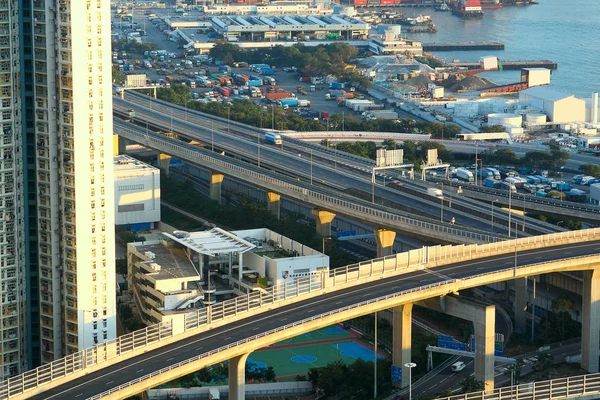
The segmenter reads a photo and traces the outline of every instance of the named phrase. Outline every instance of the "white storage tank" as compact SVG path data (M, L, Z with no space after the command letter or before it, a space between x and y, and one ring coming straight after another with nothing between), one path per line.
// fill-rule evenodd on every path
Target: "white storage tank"
M526 114L526 121L528 125L538 126L539 125L543 125L547 122L547 118L545 114L539 114L533 113L535 114Z
M523 121L522 115L520 115L509 113L495 113L493 114L488 114L488 125L504 125L521 126Z

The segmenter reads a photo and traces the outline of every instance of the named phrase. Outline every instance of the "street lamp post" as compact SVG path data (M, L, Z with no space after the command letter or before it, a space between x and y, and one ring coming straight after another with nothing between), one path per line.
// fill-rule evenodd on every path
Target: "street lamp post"
M496 200L493 200L491 204L491 232L493 235L494 231L494 203L499 201L497 200L497 198Z
M257 145L258 161L258 166L260 169L260 134L257 134Z
M377 353L378 345L377 336L378 338L377 329L377 312L375 312L374 315L374 394L373 398L376 399L377 397Z
M511 235L511 224L512 204L512 183L508 183L509 198L508 205L509 208L508 213L509 211L508 218L508 236L510 239Z
M228 112L227 129L228 136L230 133L230 108L229 104L227 108Z
M443 222L443 188L443 181L441 184L442 196L440 198L440 221Z
M311 148L310 153L310 183L312 186L313 182L313 152Z
M411 372L412 368L416 367L417 365L416 363L410 362L409 363L405 363L404 366L409 369L409 400L412 400L412 385Z

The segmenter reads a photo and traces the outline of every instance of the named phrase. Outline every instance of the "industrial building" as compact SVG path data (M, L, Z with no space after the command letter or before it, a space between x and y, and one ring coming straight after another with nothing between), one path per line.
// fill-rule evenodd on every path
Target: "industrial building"
M585 122L585 101L577 98L573 95L563 93L546 86L539 86L524 90L519 93L519 101L539 110L546 114L551 122L556 123Z
M48 363L116 337L116 318L112 141L111 38L111 21L110 2L99 0L76 1L64 0L58 2L5 0L0 3L0 55L0 72L2 111L1 128L3 133L0 186L2 195L0 252L2 299L2 353L0 376L3 380L43 363Z
M369 44L369 50L376 54L382 55L385 54L405 54L409 53L413 56L422 56L423 52L422 43L419 41L406 39L401 37L399 29L398 31L392 30L387 30L382 34L373 34L369 36L370 41Z
M281 2L274 4L261 5L253 4L216 4L203 7L203 15L330 15L335 11L331 8L319 7L312 7L311 3Z
M160 221L160 170L127 155L119 155L114 157L114 197L116 209L115 220L115 225L130 227L133 231L148 230L152 229L155 223Z
M234 37L242 41L258 41L281 40L303 41L333 39L348 40L366 39L370 28L369 24L349 16L341 15L326 16L322 15L237 16L220 16L211 17L210 21L214 30L225 37L230 39Z
M271 286L294 283L298 279L329 272L329 257L311 248L265 228L227 232L219 228L206 231L188 233L181 231L163 232L160 239L128 244L127 251L129 286L141 317L147 325L170 319L182 318L185 313L225 299L245 294Z

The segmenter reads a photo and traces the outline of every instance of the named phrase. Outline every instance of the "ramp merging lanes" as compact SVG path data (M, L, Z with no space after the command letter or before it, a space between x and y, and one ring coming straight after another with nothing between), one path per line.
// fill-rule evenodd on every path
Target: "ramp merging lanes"
M432 297L473 286L480 285L487 280L492 281L518 278L536 268L537 273L554 272L569 264L571 269L590 269L597 261L599 240L594 236L589 236L591 241L552 246L549 242L544 247L518 252L518 267L514 266L515 258L513 252L506 252L510 243L503 247L503 254L436 267L434 272L428 269L421 269L382 279L376 279L369 283L348 287L260 313L258 317L234 319L228 324L208 330L147 352L141 355L108 366L79 378L73 379L34 396L20 396L15 398L50 399L75 398L100 398L118 390L126 390L133 383L144 384L148 388L162 383L160 371L163 375L193 361L196 367L225 360L218 355L229 349L244 345L246 353L256 339L272 335L272 343L285 338L286 333L294 327L302 327L310 321L323 321L323 325L332 323L331 316L341 322L347 317L361 315L372 312L372 307L366 311L361 308L369 304L386 308L391 306L390 301L401 305L404 298Z

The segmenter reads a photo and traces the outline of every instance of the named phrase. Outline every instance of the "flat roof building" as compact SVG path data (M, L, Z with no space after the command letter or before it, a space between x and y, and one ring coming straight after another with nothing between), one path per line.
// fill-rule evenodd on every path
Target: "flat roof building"
M115 216L115 225L131 227L135 231L152 229L154 224L160 221L160 170L127 155L119 155L114 157L114 191L116 211Z
M271 286L293 283L298 279L320 274L329 269L329 257L311 248L265 228L226 232L218 227L207 231L193 232L175 231L171 233L163 232L159 240L134 243L129 243L127 251L129 286L143 322L149 324L180 317L194 309L204 307L219 301Z
M538 86L519 92L519 101L530 105L545 113L552 122L557 123L585 122L586 105L584 100L577 98L573 95L566 94L546 86Z

